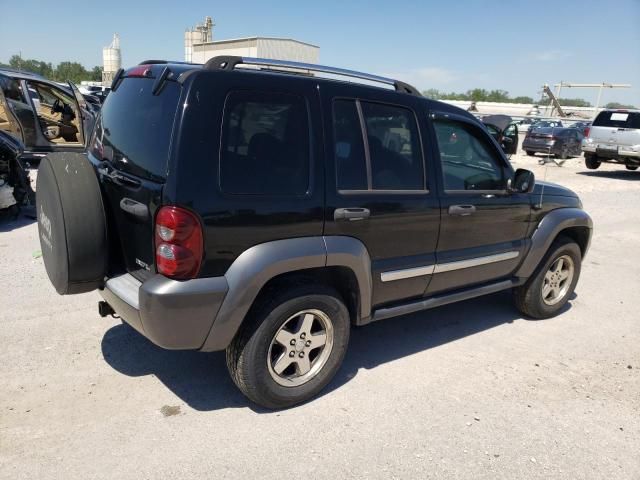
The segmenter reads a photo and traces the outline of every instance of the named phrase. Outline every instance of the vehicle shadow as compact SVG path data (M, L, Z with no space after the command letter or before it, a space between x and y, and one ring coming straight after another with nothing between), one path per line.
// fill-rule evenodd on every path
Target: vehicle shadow
M513 305L508 291L495 294L376 323L360 328L352 328L350 343L342 368L321 395L325 394L340 387L355 377L360 369L368 369L496 327L522 318ZM169 351L156 346L127 325L117 325L106 331L102 341L102 352L107 363L118 372L131 377L154 375L180 399L196 410L207 411L228 408L248 407L258 413L271 412L254 405L239 392L230 378L226 369L224 352L201 353L194 351ZM564 310L571 308L569 303Z
M606 170L600 171L588 171L576 172L580 175L591 177L599 177L631 181L636 181L640 180L640 170L634 171L625 170L607 171Z
M21 207L20 213L18 215L16 219L9 212L0 212L0 233L3 233L18 229L30 225L36 221L35 207L29 206L25 207Z

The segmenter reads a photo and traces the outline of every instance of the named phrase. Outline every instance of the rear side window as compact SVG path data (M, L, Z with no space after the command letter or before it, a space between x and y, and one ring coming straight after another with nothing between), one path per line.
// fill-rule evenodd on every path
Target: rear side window
M334 137L334 152L338 190L390 190L399 191L423 190L425 186L424 165L417 123L413 111L403 107L379 103L340 99L335 101L333 109Z
M176 82L167 81L160 94L152 95L151 90L154 83L154 79L138 78L125 78L116 91L111 93L106 100L96 126L90 148L91 152L98 158L110 161L118 168L133 174L153 180L163 180L166 176L174 121L180 94L180 87Z
M366 159L361 125L355 101L351 100L336 100L334 104L333 112L334 144L334 151L337 176L337 190L368 190Z
M602 127L625 128L640 129L640 112L628 112L602 111L596 118L593 123L593 127Z
M310 151L308 111L305 99L297 95L253 92L233 92L228 97L225 105L220 160L220 187L223 192L233 194L276 195L303 195L308 191L310 182Z
M374 190L423 190L424 182L423 162L416 119L411 111L404 108L382 104L362 102L362 111L365 122L371 162L372 180L372 186Z

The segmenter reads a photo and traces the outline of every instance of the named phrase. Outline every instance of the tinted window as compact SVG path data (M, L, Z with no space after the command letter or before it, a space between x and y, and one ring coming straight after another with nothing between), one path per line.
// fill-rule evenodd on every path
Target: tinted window
M446 190L502 190L504 186L501 168L493 150L483 136L480 130L465 123L445 120L435 120L434 124L443 168L444 184Z
M224 192L238 194L300 195L306 193L309 187L310 157L308 115L305 100L301 97L293 95L238 92L229 95L225 107L225 116L223 122L223 135L220 162L220 186Z
M6 99L26 103L26 102L18 81L12 78L7 77L0 75L0 88L2 88L4 95Z
M640 113L636 112L622 112L602 111L596 118L593 123L593 127L603 127L626 128L640 129Z
M366 161L361 126L355 101L351 100L336 100L334 104L333 112L334 144L334 153L337 176L337 190L368 190Z
M365 121L371 166L372 184L372 189L395 190L419 190L424 188L424 169L417 125L414 114L409 110L404 108L375 103L361 102L362 112Z
M91 151L96 157L110 161L119 168L134 174L153 179L163 179L167 172L167 165L175 115L180 95L180 86L175 82L168 80L159 95L152 95L151 90L155 80L142 78L125 78L115 92L110 94L104 105L91 142Z

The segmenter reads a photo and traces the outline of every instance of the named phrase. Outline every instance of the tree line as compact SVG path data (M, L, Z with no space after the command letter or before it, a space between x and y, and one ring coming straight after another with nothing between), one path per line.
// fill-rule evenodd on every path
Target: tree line
M528 104L537 104L542 106L546 106L550 104L550 100L545 97L535 101L532 97L524 96L511 97L508 91L498 89L492 90L481 89L479 88L469 90L465 93L445 92L433 88L424 91L423 96L436 100L457 100L481 102L519 103ZM590 102L580 98L559 98L558 101L562 106L585 107L592 107ZM616 102L611 102L605 105L605 108L636 108L632 105L624 104Z
M97 65L88 71L81 63L69 61L64 61L54 66L52 63L33 59L24 59L17 55L13 55L7 64L0 63L0 66L7 67L40 75L48 79L60 82L70 81L74 83L79 83L82 81L101 81L103 68Z

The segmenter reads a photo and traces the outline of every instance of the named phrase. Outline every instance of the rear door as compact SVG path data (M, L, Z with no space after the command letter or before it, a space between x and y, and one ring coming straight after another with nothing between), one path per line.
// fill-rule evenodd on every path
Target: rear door
M74 96L74 98L76 105L76 110L80 118L78 122L78 142L86 146L87 139L86 134L88 133L87 128L89 112L89 108L84 97L73 82L68 82L69 87Z
M123 262L122 267L142 281L155 272L154 237L154 215L161 202L162 190L166 180L174 122L181 93L181 86L176 82L170 80L156 96L152 94L153 78L130 77L122 80L116 91L112 92L101 113L89 145L89 158L96 167L108 203L107 207L109 219L118 233L112 237L117 238Z
M356 86L347 87L337 84L322 84L321 91L325 121L327 182L326 187L325 234L350 236L361 240L368 250L372 263L373 289L373 306L387 304L406 299L422 297L430 279L434 264L440 219L439 205L432 183L432 175L423 142L425 104L421 100L411 96Z
M428 290L429 294L465 287L509 276L521 262L527 240L525 239L531 211L529 194L513 194L506 191L507 180L512 174L511 168L485 130L470 119L452 114L436 114L431 117L438 148L440 173L441 225L437 253L437 265Z

